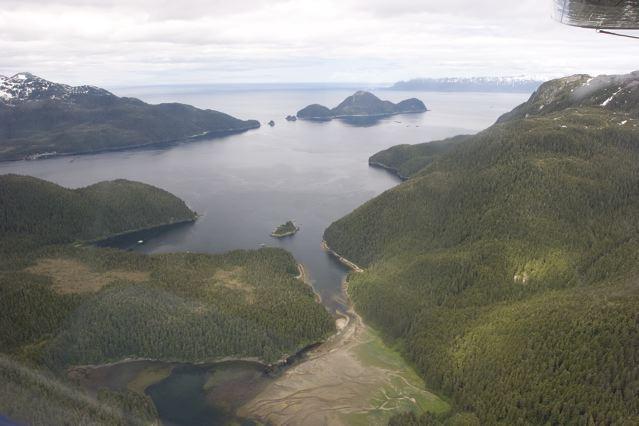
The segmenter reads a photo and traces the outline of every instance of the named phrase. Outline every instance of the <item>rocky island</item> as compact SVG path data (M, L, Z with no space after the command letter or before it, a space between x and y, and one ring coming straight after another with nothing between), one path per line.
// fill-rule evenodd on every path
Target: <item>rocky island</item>
M277 227L271 234L271 236L277 238L281 238L293 235L299 231L299 227L295 225L294 221L287 221L287 222Z
M421 100L414 98L404 100L396 104L392 102L380 99L376 96L369 92L363 91L359 91L348 97L341 103L337 106L331 109L322 105L316 104L310 105L297 112L297 118L306 120L327 121L336 118L369 117L381 117L399 114L427 112L427 108Z
M23 71L10 77L0 76L0 161L10 160L33 159L62 155L83 154L167 144L205 137L232 134L260 127L260 123L255 120L241 120L218 111L199 109L189 105L177 103L148 104L138 99L126 97L119 97L104 89L87 85L75 87L52 82Z

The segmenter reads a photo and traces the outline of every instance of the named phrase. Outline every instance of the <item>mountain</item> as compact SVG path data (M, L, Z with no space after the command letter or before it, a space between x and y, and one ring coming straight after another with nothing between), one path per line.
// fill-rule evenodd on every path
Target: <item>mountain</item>
M103 89L91 86L81 86L75 87L51 82L28 73L20 73L10 77L0 77L0 161L42 157L51 155L80 154L170 143L208 135L218 135L244 131L259 127L259 122L252 120L243 121L223 113L211 110L204 110L178 103L151 105L134 98L119 97Z
M601 107L610 111L617 111L621 113L639 114L639 70L635 72L623 75L604 75L596 77L585 75L576 75L565 78L550 81L542 84L526 103L522 104L513 110L499 118L498 123L518 118L547 115L551 113L569 108L594 107Z
M373 117L388 116L397 114L425 112L427 109L422 101L414 98L405 100L397 104L388 101L384 101L369 92L362 91L358 91L347 98L334 108L330 109L324 106L316 104L310 105L297 112L297 117L301 119L314 120L329 120L335 118L362 117Z
M451 397L457 408L482 424L634 424L639 422L639 321L639 220L639 114L637 110L639 73L623 76L591 77L575 76L546 82L528 101L479 134L412 146L397 146L370 158L402 173L408 180L367 203L331 225L324 233L329 247L366 270L350 275L348 290L359 313L397 344L403 355L415 364L428 385ZM416 424L410 416L400 416L393 424ZM431 418L421 418L421 424L438 424Z
M530 93L537 89L542 82L533 79L512 77L471 77L469 78L420 78L397 82L388 89L392 90L419 91L452 92L517 92Z

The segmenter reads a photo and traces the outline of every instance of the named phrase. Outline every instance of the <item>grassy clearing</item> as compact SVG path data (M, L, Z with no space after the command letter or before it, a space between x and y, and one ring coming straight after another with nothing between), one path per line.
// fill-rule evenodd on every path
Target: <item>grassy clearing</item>
M356 425L385 425L391 416L399 412L410 411L420 414L425 412L442 413L450 410L450 405L444 400L426 389L426 384L402 358L399 353L385 344L379 334L370 327L366 327L361 343L354 348L355 355L363 365L382 369L386 375L385 385L377 389L370 400L371 409L358 413L352 413L344 416L344 421L349 424Z
M39 275L47 276L52 278L53 282L52 288L57 292L62 294L69 293L89 293L96 292L108 284L115 281L122 281L138 283L148 281L150 273L142 271L134 271L114 270L103 272L92 271L89 266L84 263L74 259L54 258L47 258L45 259L39 259L35 264L24 271Z

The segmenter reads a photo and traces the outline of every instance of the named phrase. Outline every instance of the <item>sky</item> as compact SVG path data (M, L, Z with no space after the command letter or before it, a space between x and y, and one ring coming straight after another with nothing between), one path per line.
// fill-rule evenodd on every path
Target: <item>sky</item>
M0 0L0 75L10 75L24 71L58 82L110 86L217 83L359 82L382 83L420 77L527 76L544 79L577 73L602 74L626 73L639 68L639 40L601 35L592 30L564 26L552 20L552 0L148 0Z

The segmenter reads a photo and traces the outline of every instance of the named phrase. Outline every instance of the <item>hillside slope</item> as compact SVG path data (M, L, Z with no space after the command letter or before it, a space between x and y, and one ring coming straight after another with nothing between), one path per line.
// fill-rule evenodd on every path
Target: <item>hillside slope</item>
M538 115L524 112L535 109L540 92L488 129L476 135L441 142L434 146L396 147L373 157L410 176L409 180L358 208L326 229L325 238L333 250L367 269L350 277L349 293L365 318L399 343L405 356L415 363L429 384L453 397L459 410L471 411L484 424L632 424L639 421L639 285L636 278L639 255L639 118L631 105L638 76L624 86L632 89L624 102L598 102L603 94L618 92L618 78L609 79L615 87L602 87L592 102L563 102L573 94L575 78L587 85L588 78L574 77L548 83L539 88L561 87Z
M188 208L182 200L166 191L143 183L121 180L102 182L83 188L73 190L36 178L17 175L0 175L0 236L5 240L32 241L38 244L51 243L66 243L78 240L93 240L128 231L174 223L195 220L196 214Z
M174 254L151 256L114 250L64 244L75 241L104 237L133 228L154 226L181 220L194 220L195 215L182 200L167 192L141 183L120 180L100 183L73 191L33 177L6 175L0 177L0 230L2 258L0 262L0 290L4 317L0 342L3 349L20 349L35 335L48 336L53 346L60 342L57 350L50 350L55 365L97 363L131 356L190 361L203 361L225 356L255 357L271 361L320 339L333 328L332 320L323 307L315 302L312 290L294 278L299 273L294 257L284 250L237 251L222 255Z
M197 136L223 134L243 131L259 127L259 122L252 120L243 121L218 111L204 110L178 103L151 105L134 98L119 97L103 89L91 86L73 87L48 81L28 73L22 73L9 77L0 77L0 161L75 153L88 153L181 141Z

